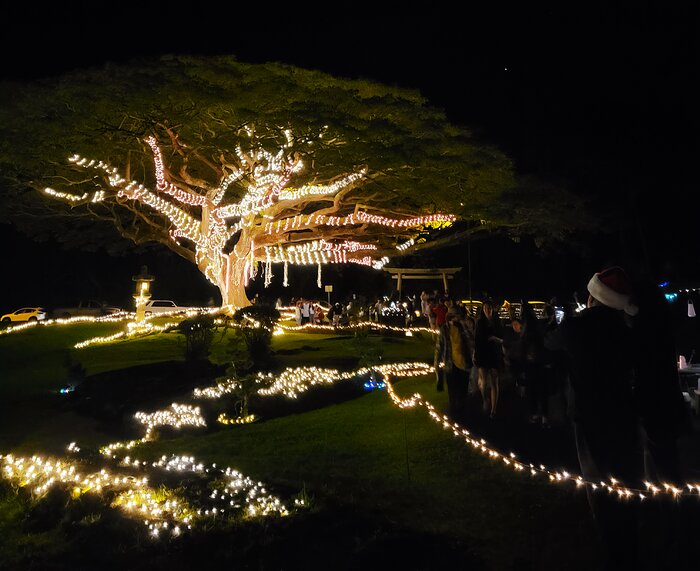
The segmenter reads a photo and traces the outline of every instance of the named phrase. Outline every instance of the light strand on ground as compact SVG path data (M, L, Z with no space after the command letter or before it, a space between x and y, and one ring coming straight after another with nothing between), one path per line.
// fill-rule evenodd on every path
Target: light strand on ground
M499 462L517 472L526 473L532 476L543 475L552 485L571 481L577 488L586 487L595 492L605 492L621 500L637 499L642 501L648 498L666 494L676 498L684 496L700 496L700 484L684 484L687 491L680 487L665 483L657 486L649 482L644 482L644 488L624 487L619 480L610 476L608 480L594 481L585 480L582 476L570 473L564 470L554 470L542 465L521 462L514 453L504 454L488 445L484 439L474 436L467 430L448 416L439 413L431 403L427 401L418 393L414 393L410 398L400 398L391 384L390 373L385 376L387 392L393 403L402 409L424 407L432 419L444 429L451 431L453 435L477 451Z
M31 321L16 325L10 326L4 329L0 330L0 335L5 335L20 332L24 330L39 326L70 325L78 323L83 323L92 322L96 323L109 322L116 322L135 318L135 314L131 312L119 312L114 314L99 317L85 316L78 316L67 318L60 318L37 321Z
M52 487L63 486L71 490L73 500L86 493L101 494L108 490L117 492L112 505L119 508L128 516L144 522L154 539L164 532L176 537L198 522L222 516L227 512L242 513L245 517L286 516L291 512L278 497L269 493L263 483L252 479L229 467L217 468L215 464L208 466L196 462L193 457L179 456L162 456L158 461L148 462L126 456L119 463L119 473L113 473L103 468L98 471L83 472L87 467L76 461L35 456L29 458L10 455L0 455L3 477L21 487L29 489L34 496L43 497ZM158 472L192 473L200 480L206 476L205 495L198 500L200 507L196 510L173 490L161 485L157 490L149 485L149 480L155 478ZM141 475L148 469L151 478Z

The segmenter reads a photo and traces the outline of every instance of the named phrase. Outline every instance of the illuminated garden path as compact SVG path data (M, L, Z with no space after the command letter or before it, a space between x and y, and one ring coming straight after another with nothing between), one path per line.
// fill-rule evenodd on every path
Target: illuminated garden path
M284 516L304 507L302 498L295 499L292 506L286 506L283 501L268 492L262 482L255 482L229 467L206 466L191 457L165 456L154 462L143 461L131 455L136 447L155 438L157 429L161 426L199 428L207 426L197 401L218 399L236 390L239 380L230 379L202 389L194 389L190 403L174 403L165 409L148 412L137 412L134 417L145 428L141 439L107 444L99 450L112 468L89 472L77 458L17 457L11 454L0 455L4 477L40 496L46 493L51 486L61 484L69 486L74 497L87 493L107 493L105 497L111 504L142 520L155 538L164 532L177 535L199 522L236 512L252 518L271 514ZM329 386L339 381L368 376L374 388L385 388L392 403L403 410L423 409L433 421L473 450L486 456L503 467L532 478L539 478L556 486L569 485L615 496L622 501L641 501L656 497L671 496L675 498L700 495L700 485L690 482L680 489L670 484L645 482L638 485L621 482L613 477L605 481L587 481L577 474L530 462L515 453L498 450L481 437L437 410L435 406L418 393L405 397L400 396L393 384L393 379L410 376L428 376L433 382L434 370L430 364L419 362L400 362L346 372L309 366L286 369L279 374L257 373L262 387L257 392L260 396L281 395L294 400L314 386ZM195 504L180 497L163 484L169 474L206 476L206 484L199 483L199 499ZM218 422L222 424L239 424L254 421L254 416L233 419L220 414ZM81 447L72 442L68 447L69 453L79 456ZM380 327L411 334L409 329ZM307 326L301 329L322 329L324 326ZM110 339L91 340L95 343L107 343ZM151 481L162 482L158 488L151 485ZM15 332L26 328L14 327ZM284 327L281 331L298 328Z

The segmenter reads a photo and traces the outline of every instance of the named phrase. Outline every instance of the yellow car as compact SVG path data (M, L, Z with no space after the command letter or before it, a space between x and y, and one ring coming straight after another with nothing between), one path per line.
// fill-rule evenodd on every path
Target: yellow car
M26 308L21 308L11 313L0 316L0 321L4 323L13 322L22 322L44 320L47 316L46 311L40 307L24 307Z

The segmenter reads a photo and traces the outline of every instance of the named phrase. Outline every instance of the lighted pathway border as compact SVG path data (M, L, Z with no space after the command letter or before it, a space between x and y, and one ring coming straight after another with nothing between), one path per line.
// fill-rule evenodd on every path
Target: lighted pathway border
M230 468L220 469L214 464L206 468L190 457L166 456L150 464L127 456L120 459L121 466L133 469L155 468L183 472L218 474L226 479L224 490L214 489L208 497L211 507L195 511L184 501L171 494L167 499L148 486L148 478L121 474L111 474L105 469L84 475L79 472L80 464L60 459L44 459L36 455L28 459L10 454L0 456L3 467L3 477L29 488L34 495L43 495L53 484L72 485L74 498L88 492L96 493L110 488L119 493L111 504L136 517L142 518L154 538L164 530L174 535L179 535L183 527L190 529L195 520L214 517L225 512L229 507L240 508L244 506L248 516L275 514L289 515L289 511L279 499L267 493L262 483L256 483ZM375 371L383 376L391 401L402 410L423 406L432 419L472 448L518 472L528 473L532 476L543 475L552 484L571 482L578 488L586 486L592 490L610 494L623 501L669 495L675 498L700 495L700 484L686 484L688 491L664 483L659 487L645 481L645 489L627 488L614 478L598 482L584 480L581 476L521 462L514 453L506 455L487 445L486 440L471 436L470 432L438 411L418 393L403 399L394 391L391 376L422 376L434 372L434 368L424 362L388 364L347 373L310 367L285 370L263 394L283 394L293 399L314 384L326 384ZM206 426L197 407L173 404L172 408L151 413L137 413L135 417L147 426L144 438L130 443L144 442L152 437L153 428L162 425L183 426ZM195 398L219 398L228 392L226 384L220 384L195 394ZM100 451L114 459L114 449L124 447L123 443L113 443ZM80 449L72 442L67 449L75 453ZM296 507L303 507L303 500L295 500Z
M269 388L257 390L260 395L282 394L293 399L313 385L326 385L376 371L384 377L388 393L393 403L403 409L424 407L432 419L472 448L500 462L518 472L527 472L532 476L543 475L552 483L572 482L578 488L585 486L594 491L606 491L622 500L636 499L644 500L650 497L669 495L675 498L686 496L700 497L700 483L685 483L685 489L666 483L655 484L644 481L644 487L628 487L612 476L607 480L595 481L586 480L582 476L552 469L542 464L537 465L520 461L515 453L505 454L488 445L484 439L472 435L469 431L445 415L438 413L435 406L416 393L403 400L396 393L390 380L392 376L420 376L434 373L434 368L426 362L388 364L342 373L334 369L323 369L315 367L289 368L279 374ZM173 403L171 408L148 414L138 412L135 417L146 425L146 434L142 439L125 442L116 442L101 448L103 454L112 455L116 449L133 447L150 439L155 426L167 424L178 427L183 425L206 426L198 407ZM237 381L231 379L210 387L194 390L193 397L215 399L235 390ZM242 424L255 419L252 415L244 419L219 418L222 424ZM259 373L259 379L269 379L275 375Z

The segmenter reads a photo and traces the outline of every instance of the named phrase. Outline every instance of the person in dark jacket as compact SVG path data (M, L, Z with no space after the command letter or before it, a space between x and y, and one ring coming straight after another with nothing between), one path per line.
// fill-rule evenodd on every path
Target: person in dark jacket
M581 473L585 481L589 504L604 547L606 569L636 568L638 548L637 540L638 522L637 503L620 501L616 495L594 488L593 484L600 488L600 482L612 482L613 476L621 486L638 486L642 480L642 461L639 449L638 421L633 390L634 368L634 339L625 315L635 315L638 309L631 302L631 285L623 268L613 267L593 275L587 286L589 294L587 306L578 316L566 320L545 339L545 346L550 350L563 352L568 366L570 403L577 451Z
M340 325L340 321L343 313L343 309L342 305L337 301L330 309L328 313L328 318L331 323L333 327L337 327Z
M504 364L509 373L514 385L521 397L526 397L525 390L522 357L522 345L521 340L523 329L523 325L522 318L516 315L514 311L510 310L510 328L504 328L503 348L504 354Z
M671 311L661 289L649 280L641 280L635 283L635 303L640 309L639 313L631 319L632 331L634 336L635 362L634 392L643 432L645 459L645 474L647 479L659 482L673 482L677 485L682 483L678 446L678 440L684 432L691 429L688 410L684 403L678 370L676 345Z
M482 305L479 317L476 322L474 363L478 368L478 383L482 395L484 412L489 414L491 418L495 418L499 395L499 371L503 365L503 333L499 317L492 301L487 300Z
M520 342L521 343L522 373L526 399L528 405L529 419L531 423L539 423L543 426L549 426L549 375L547 369L547 352L544 346L544 331L531 307L528 303L522 302L523 327Z
M634 388L635 400L641 424L645 479L660 487L666 482L681 488L684 480L679 451L679 438L693 430L690 412L684 401L679 377L673 319L669 304L660 288L651 280L647 278L634 282L635 303L639 308L639 313L631 319L635 353ZM683 568L681 559L686 552L686 546L693 541L678 516L678 506L664 502L646 502L641 508L641 535L645 550L645 559L661 566L665 565L676 569Z

